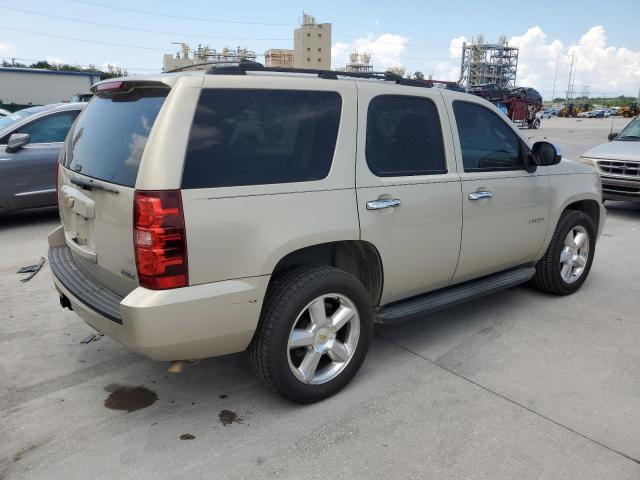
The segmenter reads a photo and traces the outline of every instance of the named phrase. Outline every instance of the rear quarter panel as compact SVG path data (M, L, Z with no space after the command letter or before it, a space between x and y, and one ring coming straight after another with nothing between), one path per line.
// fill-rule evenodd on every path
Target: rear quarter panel
M182 191L187 231L190 284L199 284L231 279L271 274L278 261L290 252L304 247L331 241L356 240L360 237L355 191L355 159L357 116L357 103L355 85L349 81L331 81L309 78L253 76L206 76L203 88L237 88L323 90L338 92L342 97L342 114L332 166L327 177L317 181L262 185L210 188L186 189Z

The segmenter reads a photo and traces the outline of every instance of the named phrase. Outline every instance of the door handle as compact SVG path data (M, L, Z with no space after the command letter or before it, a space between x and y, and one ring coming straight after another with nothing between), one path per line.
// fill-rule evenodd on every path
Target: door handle
M402 202L398 199L380 199L366 202L366 210L376 210L395 207L399 206Z
M493 192L489 191L477 191L468 194L468 199L473 201L493 197Z

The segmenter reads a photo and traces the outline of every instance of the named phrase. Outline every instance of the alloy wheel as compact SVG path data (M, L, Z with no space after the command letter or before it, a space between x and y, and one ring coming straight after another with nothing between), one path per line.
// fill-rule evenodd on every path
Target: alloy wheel
M299 314L290 332L287 347L287 355L289 367L296 378L305 384L320 384L325 383L337 377L352 359L355 353L360 333L360 320L357 309L352 301L344 295L335 293L318 296L306 306Z
M564 241L563 247L560 253L560 273L563 280L567 283L573 283L580 278L584 271L589 257L589 237L585 228L581 225L577 225L570 230L567 234Z

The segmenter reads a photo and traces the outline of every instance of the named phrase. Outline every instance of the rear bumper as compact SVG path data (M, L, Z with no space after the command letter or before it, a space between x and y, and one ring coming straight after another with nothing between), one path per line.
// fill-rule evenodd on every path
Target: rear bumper
M130 349L156 360L174 360L210 357L242 351L248 346L256 328L269 277L265 276L224 281L169 290L151 290L139 287L122 298L96 284L87 284L80 271L73 279L72 257L63 255L66 245L60 245L60 235L57 229L50 236L50 255L54 284L60 295L66 297L74 310L86 323L116 340ZM67 262L66 273L60 268L59 261L60 256Z
M616 200L636 202L640 202L640 179L629 179L614 177L608 177L601 174L601 178L603 195L603 199L608 200Z

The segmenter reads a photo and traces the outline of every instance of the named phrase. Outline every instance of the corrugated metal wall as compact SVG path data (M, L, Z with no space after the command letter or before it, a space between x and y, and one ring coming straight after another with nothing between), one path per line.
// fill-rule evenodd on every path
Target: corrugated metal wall
M0 103L10 104L12 103L24 105L30 104L37 105L68 101L72 95L79 93L86 93L92 84L99 79L97 75L93 77L85 75L79 75L43 72L30 72L0 69Z

